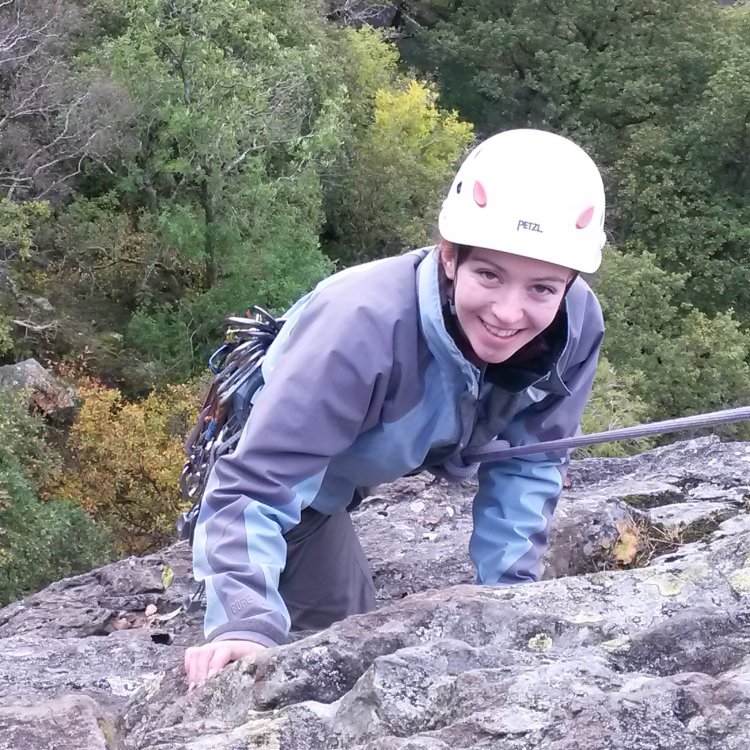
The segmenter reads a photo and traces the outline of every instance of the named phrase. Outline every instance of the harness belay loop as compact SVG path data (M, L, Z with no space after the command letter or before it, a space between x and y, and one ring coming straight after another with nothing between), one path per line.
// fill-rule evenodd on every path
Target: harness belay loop
M237 443L252 406L252 397L263 384L261 367L269 347L280 331L285 321L274 317L263 308L254 305L251 317L228 317L226 323L225 342L209 357L209 367L216 375L206 396L196 424L186 439L184 447L188 457L181 473L179 483L183 499L191 501L191 508L179 516L176 523L178 538L192 542L201 502L209 475L217 459L233 451Z

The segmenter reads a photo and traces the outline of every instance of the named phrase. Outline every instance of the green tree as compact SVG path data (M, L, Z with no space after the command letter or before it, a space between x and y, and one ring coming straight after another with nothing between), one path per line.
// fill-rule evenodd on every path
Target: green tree
M29 414L21 398L5 389L0 389L0 426L4 436L0 446L0 606L34 591L55 580L86 571L111 559L114 551L107 533L93 522L82 509L68 502L57 500L42 503L36 494L59 460L44 439L41 420Z
M327 249L345 262L356 262L394 254L410 247L428 244L433 239L438 210L457 163L473 138L473 130L470 124L459 120L455 113L442 112L436 105L436 91L431 87L412 79L399 82L375 92L372 121L357 132L351 160L341 180L338 200L331 207L329 217L335 238Z
M251 301L283 308L331 269L317 245L322 214L320 174L333 159L340 140L344 95L325 55L327 40L324 19L315 6L301 2L283 3L273 0L257 3L252 13L233 0L174 2L167 0L128 0L123 31L82 61L92 67L105 61L112 79L127 92L134 109L130 126L140 145L126 156L112 183L119 200L118 211L128 211L138 233L149 238L150 255L159 259L158 265L141 264L150 270L147 283L140 287L139 311L130 328L130 341L148 357L162 361L167 377L187 377L224 314L243 311ZM173 359L166 346L153 348L153 341L190 342L188 357ZM269 270L286 281L282 292L267 297Z
M546 0L462 0L448 19L417 37L415 50L405 45L406 54L437 74L446 102L474 122L481 132L493 132L506 127L540 126L577 135L608 161L632 128L645 122L673 117L675 106L687 106L709 77L715 57L712 50L719 13L715 3L705 0L590 0L586 2L562 1L551 7Z
M658 266L654 255L646 252L635 257L611 248L606 253L600 277L596 284L607 327L603 353L621 377L631 378L629 386L635 395L647 405L649 419L669 418L724 407L746 404L750 398L750 373L746 364L750 359L750 334L742 330L730 311L709 315L678 299L688 276L666 272ZM726 434L749 435L745 425L738 428L726 428Z
M616 171L620 177L619 203L622 220L622 235L634 252L649 246L657 251L660 265L671 271L688 274L681 298L709 313L734 309L744 326L750 325L750 266L747 261L750 238L750 168L747 157L750 140L750 67L747 51L750 40L750 8L744 7L722 13L722 34L717 41L721 60L700 96L694 99L690 111L676 111L674 119L666 125L644 127L634 134L628 147L617 161Z

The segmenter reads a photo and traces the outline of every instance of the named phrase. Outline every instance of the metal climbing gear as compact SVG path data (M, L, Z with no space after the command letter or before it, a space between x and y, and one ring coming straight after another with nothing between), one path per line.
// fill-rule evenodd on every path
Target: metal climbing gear
M209 366L216 376L208 392L196 424L186 439L185 448L188 457L180 476L180 488L184 499L191 501L190 509L179 516L176 524L179 539L189 539L191 545L202 498L210 472L218 458L231 452L237 443L252 406L252 398L263 383L261 367L268 349L286 321L274 317L261 307L253 306L253 317L228 317L224 343L209 357Z

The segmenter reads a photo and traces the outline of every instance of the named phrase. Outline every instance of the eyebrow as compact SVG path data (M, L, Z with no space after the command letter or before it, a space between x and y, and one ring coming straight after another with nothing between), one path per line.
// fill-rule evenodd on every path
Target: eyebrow
M569 279L556 276L548 276L544 277L534 278L530 280L533 283L553 283L566 284ZM483 263L488 264L505 273L507 273L507 269L496 262L484 259L470 258L478 263Z

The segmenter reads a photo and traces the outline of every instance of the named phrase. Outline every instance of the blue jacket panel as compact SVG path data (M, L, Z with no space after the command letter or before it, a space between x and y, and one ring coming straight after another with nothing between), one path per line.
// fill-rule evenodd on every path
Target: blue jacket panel
M533 366L514 371L504 367L501 378L490 369L478 369L462 355L446 327L436 251L430 248L344 270L326 280L289 310L286 324L269 351L263 369L265 385L255 398L254 408L233 454L218 459L207 486L194 539L195 579L205 581L207 594L206 639L246 638L270 646L286 641L290 620L277 588L286 557L285 533L299 522L301 510L309 506L328 514L345 511L357 487L386 483L417 469L436 466L462 450L500 436L516 445L576 435L594 376L603 330L601 311L592 290L578 278L566 295L559 348ZM540 455L481 466L470 549L480 583L511 583L538 579L550 519L559 495L567 455Z

